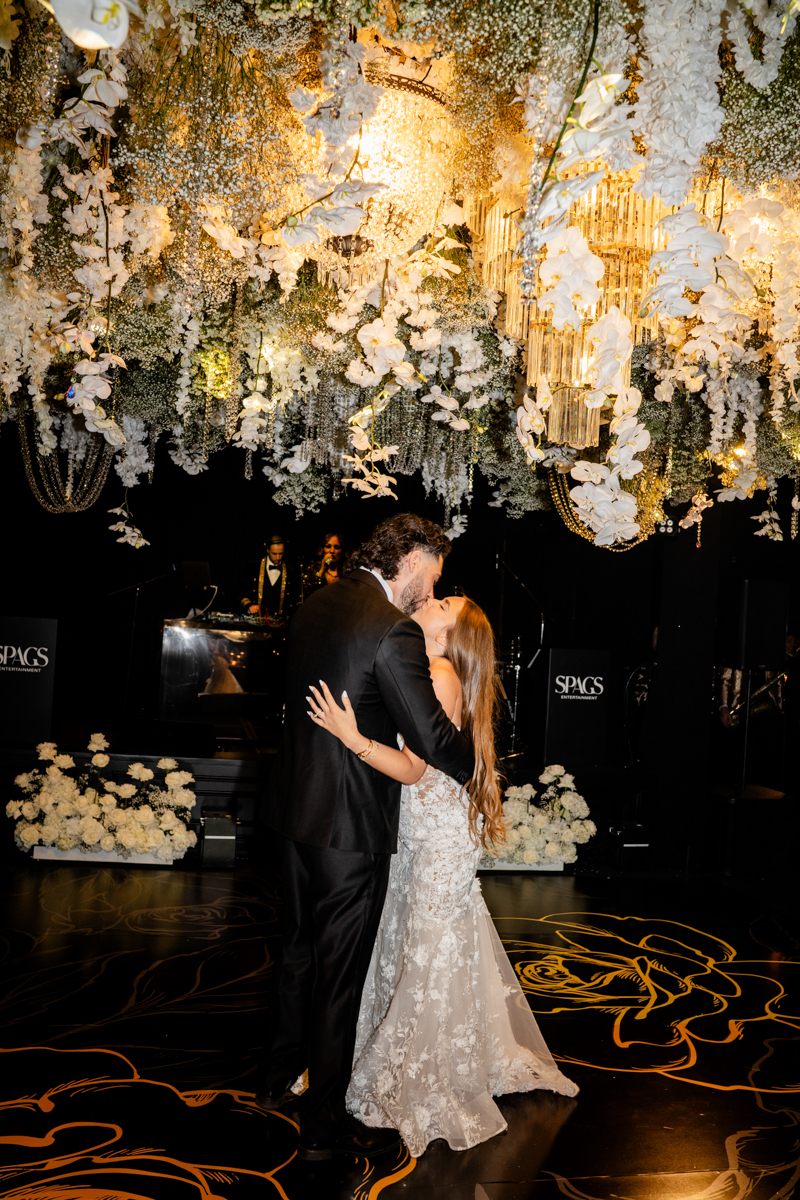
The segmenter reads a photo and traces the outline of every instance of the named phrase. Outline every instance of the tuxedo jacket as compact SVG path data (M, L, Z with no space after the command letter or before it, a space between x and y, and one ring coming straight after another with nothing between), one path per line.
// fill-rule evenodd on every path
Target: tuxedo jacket
M266 823L291 840L318 847L392 854L396 849L401 784L376 771L308 717L309 684L326 681L338 703L345 689L354 708L360 733L385 745L395 747L398 731L414 754L464 784L474 772L474 756L466 739L448 719L434 693L421 628L389 601L379 580L368 571L360 569L313 594L297 612L290 623L286 656L286 704L283 744L270 789Z
M265 567L261 605L261 615L276 618L279 611L282 581L279 574L275 583L271 583L268 571ZM287 620L299 602L299 574L294 565L287 564L287 577L282 616ZM254 575L242 596L249 598L252 603L257 603L260 568L262 559L255 566Z

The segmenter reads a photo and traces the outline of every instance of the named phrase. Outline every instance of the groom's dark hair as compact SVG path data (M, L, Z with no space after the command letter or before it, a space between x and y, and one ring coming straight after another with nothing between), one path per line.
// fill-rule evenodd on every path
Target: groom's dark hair
M404 513L389 518L377 526L368 540L360 546L351 559L352 569L360 567L377 570L389 582L397 577L402 559L415 550L421 550L429 555L446 557L452 548L450 542L439 525L413 514Z

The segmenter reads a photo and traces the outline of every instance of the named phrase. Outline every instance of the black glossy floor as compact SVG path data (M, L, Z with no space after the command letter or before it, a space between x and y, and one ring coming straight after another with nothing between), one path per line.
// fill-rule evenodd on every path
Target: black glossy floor
M251 1104L264 1028L264 999L276 937L278 901L273 885L248 868L231 874L146 868L116 869L34 863L18 855L4 866L4 971L0 1196L31 1200L261 1200L305 1198L379 1200L555 1200L559 1194L579 1200L768 1200L792 1196L800 1174L800 945L790 924L721 885L677 880L613 881L500 874L483 878L484 894L554 1055L582 1089L576 1101L541 1093L505 1098L509 1132L461 1155L437 1141L422 1158L306 1167L295 1158L296 1128L286 1117L264 1115Z

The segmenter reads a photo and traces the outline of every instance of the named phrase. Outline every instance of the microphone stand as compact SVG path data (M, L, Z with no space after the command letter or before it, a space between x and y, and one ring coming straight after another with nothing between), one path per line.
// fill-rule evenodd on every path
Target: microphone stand
M106 594L107 598L134 590L134 601L129 645L123 708L123 714L126 718L129 714L129 701L133 656L140 590L141 588L150 584L170 577L177 568L173 563L171 570L159 575L115 590Z
M519 682L521 669L521 639L512 639L512 668L514 672L514 701L512 706L503 688L503 690L512 720L511 743L511 751L507 757L513 757L516 753L516 733L517 727ZM545 627L545 613L540 602L526 585L509 565L502 553L497 553L497 566L508 572L539 612L540 621L539 638L539 647L525 669L531 669L543 646ZM514 651L514 640L518 643Z

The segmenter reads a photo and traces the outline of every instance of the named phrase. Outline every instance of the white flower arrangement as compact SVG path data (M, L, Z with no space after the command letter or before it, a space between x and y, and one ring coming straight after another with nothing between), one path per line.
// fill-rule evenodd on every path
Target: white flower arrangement
M125 857L146 852L169 865L197 843L197 837L182 818L197 802L188 785L195 781L189 772L177 770L177 761L165 757L156 764L165 777L156 783L154 771L138 762L131 763L127 772L132 782L118 783L107 780L100 772L108 765L107 742L100 733L92 735L88 748L93 755L87 772L74 776L75 762L70 756L59 754L54 743L38 744L39 759L51 765L16 776L15 783L25 798L7 802L6 815L15 821L15 840L20 849L28 851L38 844L70 850L115 852Z
M576 862L578 844L585 844L596 832L596 825L589 818L589 808L585 799L575 791L573 776L560 764L547 766L538 780L546 786L537 805L533 802L538 794L531 784L509 787L505 792L502 820L506 831L506 843L488 845L480 861L480 867L492 867L501 862L532 866L541 863L552 865Z

